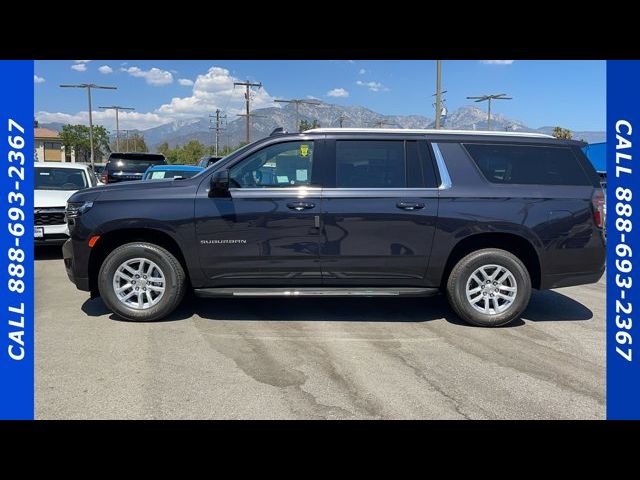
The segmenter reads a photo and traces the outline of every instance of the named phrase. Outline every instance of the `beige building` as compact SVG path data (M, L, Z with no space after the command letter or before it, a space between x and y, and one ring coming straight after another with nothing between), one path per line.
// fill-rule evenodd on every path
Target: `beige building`
M34 153L36 162L48 161L65 162L75 163L75 155L72 149L66 150L58 133L58 132L49 129L36 127L34 130Z

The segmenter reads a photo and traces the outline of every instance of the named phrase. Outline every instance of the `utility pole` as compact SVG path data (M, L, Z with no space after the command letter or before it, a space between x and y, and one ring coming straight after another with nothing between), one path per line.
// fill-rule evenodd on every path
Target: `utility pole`
M347 119L346 115L342 114L338 117L338 119L340 128L343 128L343 123L345 119Z
M210 129L215 130L215 139L214 148L215 156L218 156L219 148L219 135L220 131L225 129L220 127L220 121L226 119L226 115L220 116L221 111L218 109L216 109L216 115L209 115L210 118L215 117L216 119L216 124L215 128L213 127L209 127Z
M126 145L125 147L127 152L129 152L130 151L129 146L129 136L130 130L123 130L124 134L125 132L125 137ZM134 150L135 148L135 140L134 142Z
M322 103L317 100L294 99L286 100L282 100L275 100L275 102L282 103L289 103L295 105L295 131L298 132L300 131L299 112L299 105L303 104L314 105L318 105Z
M441 104L441 60L436 60L436 90L435 97L436 95L435 114L435 129L440 129Z
M254 83L248 81L244 82L234 82L234 86L245 86L246 90L244 96L245 96L246 114L238 114L238 116L246 116L246 140L247 144L250 143L250 126L251 122L250 120L251 116L255 116L250 113L250 87L256 87L261 88L263 83Z
M474 99L476 103L479 102L488 101L487 130L491 130L491 100L510 100L514 97L508 97L503 93L501 94L497 94L477 96L471 96L466 99Z
M99 89L109 89L114 90L118 87L110 86L101 86L94 84L84 84L66 84L58 85L62 88L84 88L87 90L88 98L89 127L90 153L90 160L92 171L94 168L94 151L93 134L92 111L92 103L91 90L92 88Z
M115 111L116 127L116 150L120 152L119 141L119 111L122 110L130 110L132 111L136 109L129 107L117 106L113 105L115 106L102 106L97 108L104 109L114 109Z
M438 92L434 93L431 97L436 97L436 102L432 104L435 110L435 117L434 128L439 129L443 128L443 122L442 118L446 116L447 112L446 105L445 107L446 100L444 96L447 92L447 90L443 91L440 91L440 103L438 106L437 96L438 98Z

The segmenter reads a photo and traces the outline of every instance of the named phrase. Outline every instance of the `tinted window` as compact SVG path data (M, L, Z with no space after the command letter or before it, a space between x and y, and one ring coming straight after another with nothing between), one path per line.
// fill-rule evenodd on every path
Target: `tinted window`
M71 191L83 189L88 187L86 177L82 169L60 168L50 167L52 168L35 168L35 190L67 190Z
M200 171L188 170L152 170L154 171L147 172L144 178L146 180L150 179L153 180L157 180L173 178L179 177L184 178L190 178L196 175Z
M535 184L558 185L592 185L587 176L573 152L567 147L558 147L515 145L466 144L465 146L473 159L489 182L507 184Z
M264 148L246 158L231 168L229 174L231 186L237 188L275 187L285 187L305 185L310 185L311 179L314 146L312 140L302 142L289 142L272 145Z
M406 188L406 176L404 146L404 141L336 141L336 186L344 188Z
M141 160L123 159L119 158L117 159L110 159L108 163L108 170L111 172L116 172L120 171L127 172L144 173L150 166L157 165L162 165L166 163L163 159L153 160Z

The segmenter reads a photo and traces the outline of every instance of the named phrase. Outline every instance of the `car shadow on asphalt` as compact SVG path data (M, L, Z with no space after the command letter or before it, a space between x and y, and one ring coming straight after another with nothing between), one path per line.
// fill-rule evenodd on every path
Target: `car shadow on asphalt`
M188 319L196 315L202 319L232 321L327 321L350 322L407 322L420 323L443 318L452 324L476 328L459 319L451 309L443 295L427 298L406 298L402 299L376 298L285 298L203 299L188 295L179 308L160 322L170 322ZM593 312L583 304L567 296L555 291L534 291L529 306L521 318L502 328L511 328L525 325L524 319L535 322L558 321L585 321L593 318ZM82 305L83 312L92 317L106 315L110 312L100 298L88 300ZM108 318L118 321L124 320L111 313Z
M40 246L36 246L34 250L34 256L35 260L53 260L57 259L62 260L63 258L62 251L62 247L59 245L44 245Z

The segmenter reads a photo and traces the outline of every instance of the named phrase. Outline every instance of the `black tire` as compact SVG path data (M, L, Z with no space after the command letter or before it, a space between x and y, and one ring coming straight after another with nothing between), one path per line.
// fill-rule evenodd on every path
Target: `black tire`
M448 301L453 309L460 318L473 325L485 327L496 327L505 325L520 317L528 305L531 294L531 280L528 270L519 258L507 251L499 249L489 248L472 252L460 260L453 268L448 279L446 288ZM503 313L485 314L475 309L467 298L466 291L468 281L473 272L485 265L499 265L510 271L515 279L517 286L517 293L514 301Z
M102 298L107 307L117 315L127 320L140 322L160 320L173 312L183 299L186 288L186 278L184 270L179 261L167 250L156 245L144 242L136 242L122 245L111 252L106 258L100 267L98 279L98 287ZM165 277L165 290L158 303L144 310L140 310L128 307L117 298L113 285L113 277L119 266L126 261L135 258L143 258L154 262L162 271Z

